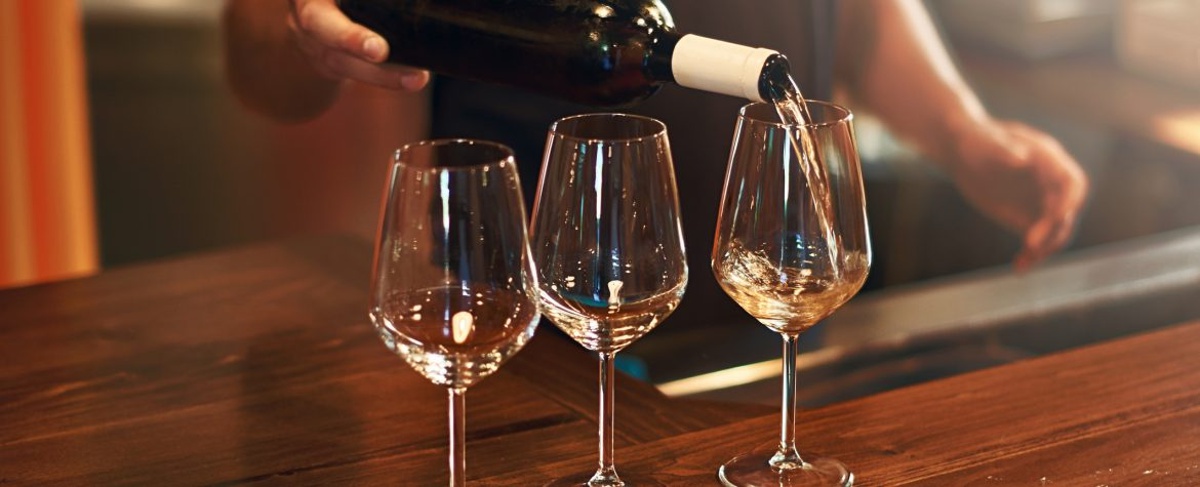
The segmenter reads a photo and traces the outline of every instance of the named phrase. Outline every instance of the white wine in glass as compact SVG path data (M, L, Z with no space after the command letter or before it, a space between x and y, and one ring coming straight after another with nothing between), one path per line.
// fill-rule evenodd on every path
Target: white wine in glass
M528 342L538 324L537 279L528 245L524 205L512 151L501 144L469 140L438 140L407 145L396 153L386 189L371 282L370 317L385 345L431 382L448 388L450 401L450 486L465 485L465 390L494 371Z
M718 469L719 479L727 486L852 486L855 476L839 461L799 451L795 442L795 362L799 335L836 311L859 291L867 276L871 258L861 173L849 111L837 105L808 100L809 121L804 124L783 124L773 105L760 103L749 104L740 111L726 177L713 251L712 268L722 288L749 314L782 336L784 352L780 442L737 455Z

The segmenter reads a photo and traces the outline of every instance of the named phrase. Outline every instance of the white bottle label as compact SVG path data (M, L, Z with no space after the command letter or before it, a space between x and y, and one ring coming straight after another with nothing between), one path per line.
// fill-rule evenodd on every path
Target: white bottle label
M672 56L672 70L676 83L686 87L744 98L754 101L766 101L761 98L759 91L759 79L763 66L770 57L779 53L777 51L761 48L755 48L689 34L680 38Z

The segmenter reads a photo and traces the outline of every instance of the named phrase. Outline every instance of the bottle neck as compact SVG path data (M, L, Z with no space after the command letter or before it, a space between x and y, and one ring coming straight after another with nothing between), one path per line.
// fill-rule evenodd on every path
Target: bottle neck
M767 101L771 99L770 89L765 79L770 72L778 69L781 64L786 71L786 58L775 50L750 47L691 34L683 35L663 31L656 38L647 66L648 74L657 79L675 82L681 86L748 99L754 101ZM669 77L662 73L669 72Z
M677 45L683 35L672 31L658 30L651 38L651 45L647 52L644 65L647 77L656 81L665 82L676 82L672 70L672 59Z

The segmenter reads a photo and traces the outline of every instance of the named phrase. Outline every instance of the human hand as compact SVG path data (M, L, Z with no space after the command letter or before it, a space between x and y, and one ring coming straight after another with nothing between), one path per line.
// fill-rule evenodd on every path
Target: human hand
M1073 157L1051 136L1022 123L989 119L972 127L958 142L958 162L950 170L956 185L967 201L988 216L1022 237L1022 249L1013 261L1020 272L1028 269L1064 246L1072 234L1088 191L1087 177Z
M290 7L287 23L294 41L315 69L324 76L335 80L348 79L392 89L411 91L421 90L428 82L431 75L426 71L408 67L379 64L387 58L389 47L382 37L363 26L353 22L339 10L334 0L288 0Z

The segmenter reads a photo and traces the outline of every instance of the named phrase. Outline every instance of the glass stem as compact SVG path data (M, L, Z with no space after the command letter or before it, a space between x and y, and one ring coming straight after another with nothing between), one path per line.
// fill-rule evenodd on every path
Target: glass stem
M798 336L791 334L783 334L783 377L780 440L777 453L768 461L772 467L778 470L789 470L803 467L804 463L795 446L796 378L796 362L798 343Z
M611 486L623 486L624 482L620 480L615 469L613 457L614 405L614 353L599 352L599 464L598 469L588 482L590 487Z
M466 483L465 460L465 390L451 387L449 391L449 421L450 435L449 462L450 476L449 483L450 487L464 487Z

